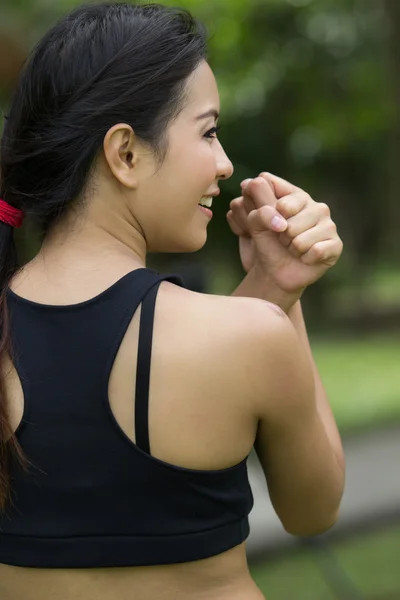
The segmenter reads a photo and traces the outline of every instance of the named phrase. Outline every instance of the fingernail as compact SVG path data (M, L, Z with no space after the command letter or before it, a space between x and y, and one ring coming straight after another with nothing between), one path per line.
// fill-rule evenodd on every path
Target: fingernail
M276 231L281 232L287 229L287 221L279 216L274 216L271 223L273 229Z

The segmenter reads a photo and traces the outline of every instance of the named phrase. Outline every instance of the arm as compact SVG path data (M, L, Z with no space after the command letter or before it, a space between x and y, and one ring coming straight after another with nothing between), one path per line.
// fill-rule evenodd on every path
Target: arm
M284 526L289 532L299 535L309 535L324 531L335 522L344 486L344 458L340 439L332 413L312 355L299 301L304 289L319 279L340 257L343 247L327 205L314 202L310 196L287 182L270 174L263 174L242 188L243 196L232 202L228 218L232 231L240 238L240 251L243 267L249 273L232 295L258 298L277 304L290 318L282 316L280 328L272 327L270 318L268 326L260 317L254 326L253 335L260 343L259 351L252 351L253 361L261 359L254 381L264 383L257 391L258 430L256 448L266 476L272 502ZM286 219L286 230L278 235L273 226L273 217L277 212Z
M310 362L314 378L317 409L321 420L324 425L326 432L340 469L344 472L345 468L345 462L341 440L333 414L330 406L329 401L313 357L304 320L300 300L289 310L288 315L294 327L301 342L303 348Z
M319 414L331 444L339 465L344 471L345 467L345 463L341 441L334 417L330 406L329 401L313 357L304 320L300 301L299 299L300 293L289 295L281 291L264 277L258 275L254 267L247 275L232 295L250 297L262 299L277 305L287 314L297 334L302 346L304 353L308 358L313 372L315 389L316 401Z
M326 409L321 409L321 400L318 396L309 357L305 351L291 322L283 313L279 316L266 306L270 315L263 318L259 314L252 328L253 349L247 361L252 361L254 387L251 394L256 400L255 408L258 424L255 447L265 474L272 503L285 529L290 533L301 536L316 535L330 528L337 518L344 485L344 469L339 438L337 438L333 418L328 418ZM335 445L338 439L340 450Z
M306 536L320 533L331 527L336 521L344 486L345 463L341 441L328 399L313 358L299 300L292 305L294 298L285 298L282 293L274 294L273 289L264 279L252 277L251 272L233 294L259 298L268 301L280 300L281 305L287 308L287 317L280 311L281 318L271 327L271 318L258 317L257 334L261 349L254 355L266 357L259 365L259 380L265 383L257 392L259 398L258 409L259 424L255 447L264 471L273 505L285 529L292 534ZM275 316L279 309L275 307Z
M287 314L300 298L302 294L303 290L290 294L282 290L266 277L261 268L256 264L246 275L242 281L232 294L232 296L259 298L277 305L282 310Z

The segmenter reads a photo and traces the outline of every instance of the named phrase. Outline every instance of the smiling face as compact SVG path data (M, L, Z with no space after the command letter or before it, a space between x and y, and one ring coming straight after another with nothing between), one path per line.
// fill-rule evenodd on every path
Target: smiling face
M167 130L168 150L161 167L157 165L155 157L143 154L138 161L137 188L130 202L130 209L141 228L147 243L147 250L153 252L192 252L200 249L207 240L207 227L211 217L198 204L207 196L218 194L218 180L231 177L234 169L216 136L217 119L219 111L219 97L217 85L211 69L207 63L203 61L187 82L187 93L183 109Z

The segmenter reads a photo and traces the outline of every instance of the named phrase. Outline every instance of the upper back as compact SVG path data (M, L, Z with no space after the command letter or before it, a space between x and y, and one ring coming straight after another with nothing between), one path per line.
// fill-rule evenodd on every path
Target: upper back
M193 469L222 469L236 464L247 456L253 444L257 424L252 405L248 401L249 382L245 364L242 370L237 368L245 326L243 318L251 306L252 300L194 293L173 283L166 281L161 283L157 297L152 344L149 402L149 425L152 455L167 462ZM139 332L141 310L140 306L132 318L120 345L109 379L109 400L114 414L125 433L134 441L134 403ZM8 363L6 381L11 419L15 429L21 417L23 402L19 379ZM10 285L16 294L42 304L69 305L68 291L66 301L54 300L54 292L41 286L24 285ZM93 292L84 290L80 300L75 295L70 305L79 304L104 291L93 285ZM73 363L74 355L66 359Z

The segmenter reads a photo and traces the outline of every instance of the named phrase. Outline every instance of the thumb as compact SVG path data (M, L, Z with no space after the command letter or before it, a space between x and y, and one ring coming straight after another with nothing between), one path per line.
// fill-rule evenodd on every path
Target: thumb
M267 231L271 231L280 233L286 231L288 226L287 222L278 211L269 205L265 205L258 209L251 211L248 216L248 227L250 235L255 235Z

